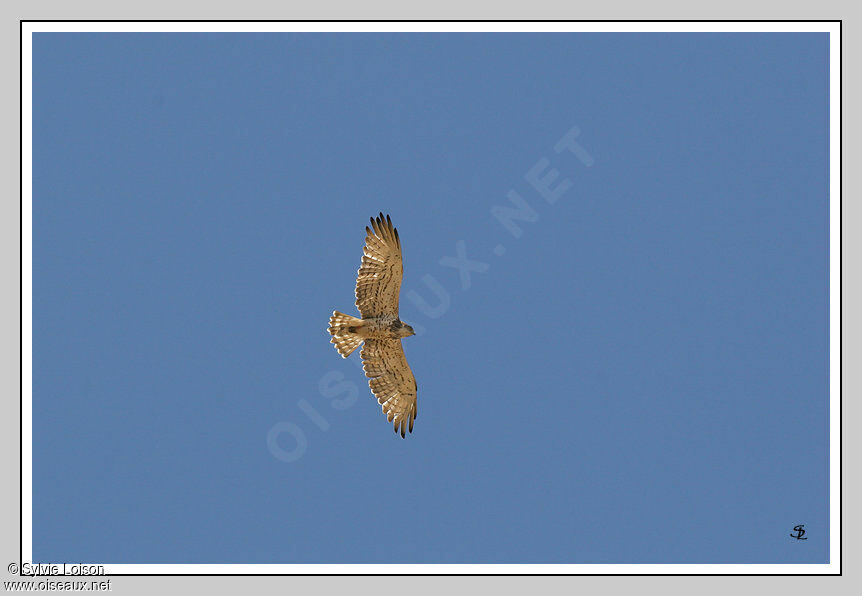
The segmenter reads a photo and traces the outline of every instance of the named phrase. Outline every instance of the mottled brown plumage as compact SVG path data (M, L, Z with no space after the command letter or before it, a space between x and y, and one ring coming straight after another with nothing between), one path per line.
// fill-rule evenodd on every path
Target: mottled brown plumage
M371 228L366 227L366 239L356 285L356 305L361 315L361 319L335 311L330 319L329 331L332 343L345 359L364 342L361 356L372 393L376 396L388 420L404 438L406 431L412 432L417 410L417 384L404 355L400 339L414 335L413 329L399 320L399 297L403 268L400 238L389 217L381 214L376 218L371 218Z

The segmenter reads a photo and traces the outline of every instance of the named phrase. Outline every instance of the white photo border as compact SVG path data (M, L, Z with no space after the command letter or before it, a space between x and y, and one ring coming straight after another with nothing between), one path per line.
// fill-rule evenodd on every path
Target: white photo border
M21 70L21 508L21 574L28 564L32 566L32 173L32 33L44 32L223 32L228 33L277 32L689 32L817 32L829 34L829 156L829 305L829 359L830 399L829 476L830 562L825 564L155 564L103 564L107 576L143 575L841 575L841 498L841 202L842 185L841 90L842 21L532 21L60 21L21 21L20 26Z

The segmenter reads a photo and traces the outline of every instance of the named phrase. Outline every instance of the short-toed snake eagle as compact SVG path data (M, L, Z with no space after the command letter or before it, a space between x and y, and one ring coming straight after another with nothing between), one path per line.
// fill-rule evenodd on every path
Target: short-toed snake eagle
M330 319L329 331L332 343L345 359L364 341L361 353L364 371L369 380L369 386L381 405L384 413L403 438L406 431L412 432L417 412L417 385L402 348L401 339L415 334L413 328L399 320L399 296L403 270L400 238L389 217L381 214L376 218L371 218L371 228L366 227L366 239L356 285L356 303L362 319L334 311Z

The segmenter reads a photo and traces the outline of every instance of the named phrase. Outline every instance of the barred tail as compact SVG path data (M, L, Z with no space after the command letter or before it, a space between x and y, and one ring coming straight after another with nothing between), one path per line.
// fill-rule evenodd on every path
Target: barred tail
M334 344L341 357L346 358L363 342L363 338L356 334L356 327L362 326L362 320L355 317L334 311L330 319L330 326L328 330L332 337L330 341Z

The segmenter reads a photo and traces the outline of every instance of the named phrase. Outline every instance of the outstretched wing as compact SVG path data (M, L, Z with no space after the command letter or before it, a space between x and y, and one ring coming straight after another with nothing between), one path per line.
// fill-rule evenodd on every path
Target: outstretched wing
M362 263L358 271L356 290L356 305L363 318L374 318L383 315L398 316L400 288L403 274L401 247L397 231L392 225L389 216L384 217L382 213L376 218L371 218L371 224L373 229L366 227L367 236L363 252Z
M377 398L388 421L393 423L395 431L405 437L405 429L412 433L414 421L417 415L417 384L406 360L400 339L366 339L361 354L364 369L372 392Z

